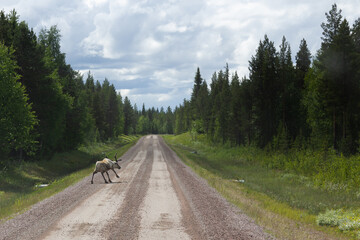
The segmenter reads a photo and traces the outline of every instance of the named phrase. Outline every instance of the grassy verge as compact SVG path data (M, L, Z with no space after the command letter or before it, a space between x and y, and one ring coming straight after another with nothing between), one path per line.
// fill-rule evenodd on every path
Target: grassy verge
M271 233L281 239L345 239L357 237L357 231L344 231L332 226L318 226L317 221L318 215L331 208L359 208L358 198L352 193L339 189L331 191L317 187L310 178L269 169L254 159L260 158L263 152L248 148L230 148L208 145L204 139L199 138L195 141L191 141L191 137L187 134L175 136L164 136L164 138L183 160L188 165L200 176L206 179L210 185L216 189L226 198L240 208Z
M126 152L136 141L139 137L129 136L120 136L119 138L107 143L100 143L89 146L82 146L77 150L69 152L56 154L51 160L47 161L44 160L36 162L23 162L20 166L9 169L0 173L0 221L4 221L16 213L23 212L32 205L61 191L85 177L89 175L93 170L95 161L106 155L112 159L116 151L119 157ZM42 188L36 187L41 184L49 184L49 186Z

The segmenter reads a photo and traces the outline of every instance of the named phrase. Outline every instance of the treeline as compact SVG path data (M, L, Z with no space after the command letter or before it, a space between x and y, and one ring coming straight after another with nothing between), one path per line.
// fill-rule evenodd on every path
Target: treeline
M75 149L81 144L97 141L104 141L122 134L177 134L190 131L195 138L197 133L204 133L214 142L236 145L255 145L262 148L269 147L283 151L293 147L333 148L343 153L350 154L356 152L359 146L360 116L360 18L351 26L334 4L326 15L326 21L321 25L323 29L322 44L316 55L312 58L305 39L301 41L294 63L290 46L284 37L278 49L266 35L260 42L255 54L249 62L249 78L244 77L240 79L236 72L230 74L228 66L212 75L210 86L201 78L200 69L196 72L191 99L186 100L172 111L170 107L165 110L152 108L139 110L126 96L124 100L106 78L102 83L95 81L90 72L85 78L66 63L65 56L60 49L60 33L56 26L41 30L38 37L24 21L20 22L15 10L7 14L0 12L0 53L1 57L0 82L0 163L12 157L23 159L37 159L49 156L55 152Z
M116 137L121 134L152 133L172 133L172 125L164 122L172 118L172 113L170 107L166 112L153 109L138 111L136 105L134 107L126 96L124 100L111 83L106 79L101 83L95 80L89 71L86 80L65 61L65 54L60 51L60 33L56 26L41 30L38 36L28 26L26 22L20 22L19 17L14 10L7 14L0 12L0 140L0 164L4 164L9 158L24 159L36 159L50 157L54 152L75 149L81 144L107 140Z
M153 107L151 109L145 110L145 105L143 104L141 111L136 111L136 133L141 134L174 134L173 124L174 126L174 115L171 108L169 106L166 111L161 106L160 110Z
M360 17L351 28L348 22L334 4L331 10L326 14L326 20L321 26L323 30L322 44L316 55L312 58L305 39L301 41L294 63L290 46L284 36L278 50L272 41L265 35L264 39L260 42L255 54L249 62L249 78L239 79L237 73L230 74L227 64L225 69L214 73L211 80L210 88L202 78L198 67L195 77L191 99L186 101L175 110L175 133L191 131L195 137L197 133L205 133L213 142L228 143L235 145L255 145L262 148L267 147L283 151L293 147L334 148L343 153L349 154L356 152L359 146L360 110Z

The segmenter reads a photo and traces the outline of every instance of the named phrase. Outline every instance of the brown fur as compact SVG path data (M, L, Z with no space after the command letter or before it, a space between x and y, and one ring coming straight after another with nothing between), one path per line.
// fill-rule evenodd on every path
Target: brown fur
M119 177L115 171L114 169L116 168L121 169L121 168L118 163L122 159L118 160L117 159L116 154L115 156L115 161L113 161L107 158L102 159L104 160L98 161L96 163L95 168L93 172L91 183L92 185L94 176L97 172L100 172L102 175L104 179L105 183L108 183L103 174L105 172L107 175L110 183L112 182L109 176L108 171L111 169L115 174L118 179Z

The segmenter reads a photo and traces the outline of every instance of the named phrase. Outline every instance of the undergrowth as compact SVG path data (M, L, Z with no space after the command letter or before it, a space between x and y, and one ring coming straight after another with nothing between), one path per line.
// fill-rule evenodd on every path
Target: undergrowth
M350 210L338 209L336 210L328 210L324 213L319 214L316 220L317 224L319 225L323 225L327 226L336 227L341 231L345 232L356 231L358 239L360 236L360 209L354 210Z
M252 146L231 147L227 145L215 145L208 142L205 136L197 136L195 142L188 133L176 136L165 136L166 141L181 151L187 152L187 157L194 163L225 180L236 181L248 189L265 194L276 201L283 203L295 209L299 209L300 213L291 213L288 217L292 219L301 219L300 215L304 213L313 216L308 223L315 225L321 223L317 220L329 209L337 209L334 211L344 211L348 215L360 218L359 211L360 207L359 180L355 173L359 166L359 156L345 157L330 150L322 151L298 150L291 150L286 153L259 149ZM339 231L346 232L348 236L357 236L357 224L348 220L338 225ZM275 211L282 212L281 208Z

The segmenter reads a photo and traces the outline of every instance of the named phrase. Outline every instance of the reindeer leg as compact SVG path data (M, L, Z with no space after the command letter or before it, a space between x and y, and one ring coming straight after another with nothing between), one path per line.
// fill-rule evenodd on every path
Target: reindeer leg
M98 172L94 171L92 177L91 184L93 184L93 181L94 175Z
M110 183L112 183L111 179L110 178L108 172L106 172L107 175Z
M101 172L102 175L104 179L105 183L108 183L104 176L103 172Z
M111 170L115 173L115 174L118 179L119 177L114 169Z

